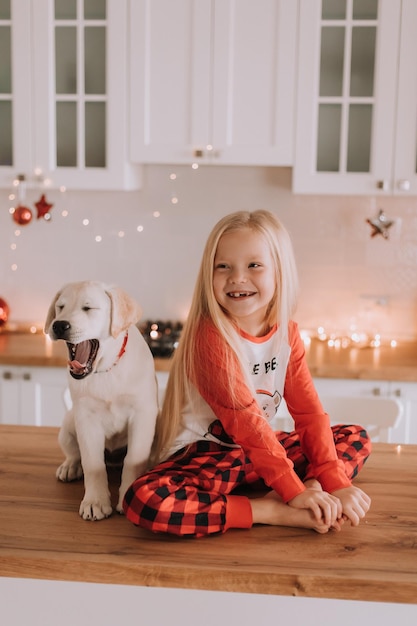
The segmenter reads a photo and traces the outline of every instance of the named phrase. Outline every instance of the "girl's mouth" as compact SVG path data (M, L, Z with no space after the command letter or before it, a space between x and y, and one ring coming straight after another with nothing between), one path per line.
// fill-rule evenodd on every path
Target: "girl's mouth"
M241 291L237 292L230 292L226 295L229 297L235 299L244 298L248 297L253 296L255 292L252 292Z

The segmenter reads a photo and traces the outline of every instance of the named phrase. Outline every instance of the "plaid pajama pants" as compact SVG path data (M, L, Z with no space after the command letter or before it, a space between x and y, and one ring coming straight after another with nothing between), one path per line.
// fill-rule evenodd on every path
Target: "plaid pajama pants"
M229 527L247 527L251 525L226 524L226 515L229 497L239 487L259 485L260 478L254 470L252 464L240 448L231 448L209 441L202 440L194 443L186 449L182 449L136 480L127 491L124 500L124 511L128 519L134 524L155 532L163 532L177 535L198 537L210 534L225 532ZM347 476L351 479L357 475L370 454L371 443L365 430L361 426L347 425L332 426L336 450L339 458L343 460ZM308 476L309 464L300 447L299 437L295 432L289 433L278 431L276 436L285 449L288 457L294 464L294 469L302 481Z

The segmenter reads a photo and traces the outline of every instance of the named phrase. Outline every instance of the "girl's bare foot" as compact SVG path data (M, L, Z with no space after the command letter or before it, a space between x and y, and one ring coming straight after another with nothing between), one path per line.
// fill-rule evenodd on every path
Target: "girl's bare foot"
M272 491L267 494L263 497L251 500L250 501L252 508L253 523L303 528L312 529L321 534L329 532L329 526L323 522L318 522L309 509L297 509L282 502L277 494Z

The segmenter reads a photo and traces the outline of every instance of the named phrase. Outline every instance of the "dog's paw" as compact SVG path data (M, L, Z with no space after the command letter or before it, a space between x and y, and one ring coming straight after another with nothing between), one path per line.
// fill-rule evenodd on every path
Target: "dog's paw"
M65 482L69 482L81 479L83 476L83 470L80 461L74 462L64 461L58 468L56 472L56 476L60 481Z
M123 502L123 498L117 505L116 510L119 514L124 515Z
M98 521L104 519L108 517L112 514L112 507L109 500L103 501L84 498L80 505L79 512L80 516L85 520Z

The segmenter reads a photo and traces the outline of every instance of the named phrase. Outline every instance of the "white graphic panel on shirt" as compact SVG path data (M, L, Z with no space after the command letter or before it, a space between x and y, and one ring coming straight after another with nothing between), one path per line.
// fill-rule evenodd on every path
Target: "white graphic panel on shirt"
M245 338L242 341L248 360L248 369L256 391L258 404L263 410L265 418L270 423L275 417L284 394L284 389L287 369L291 348L285 340L279 341L279 335L276 333L264 341L251 341Z

